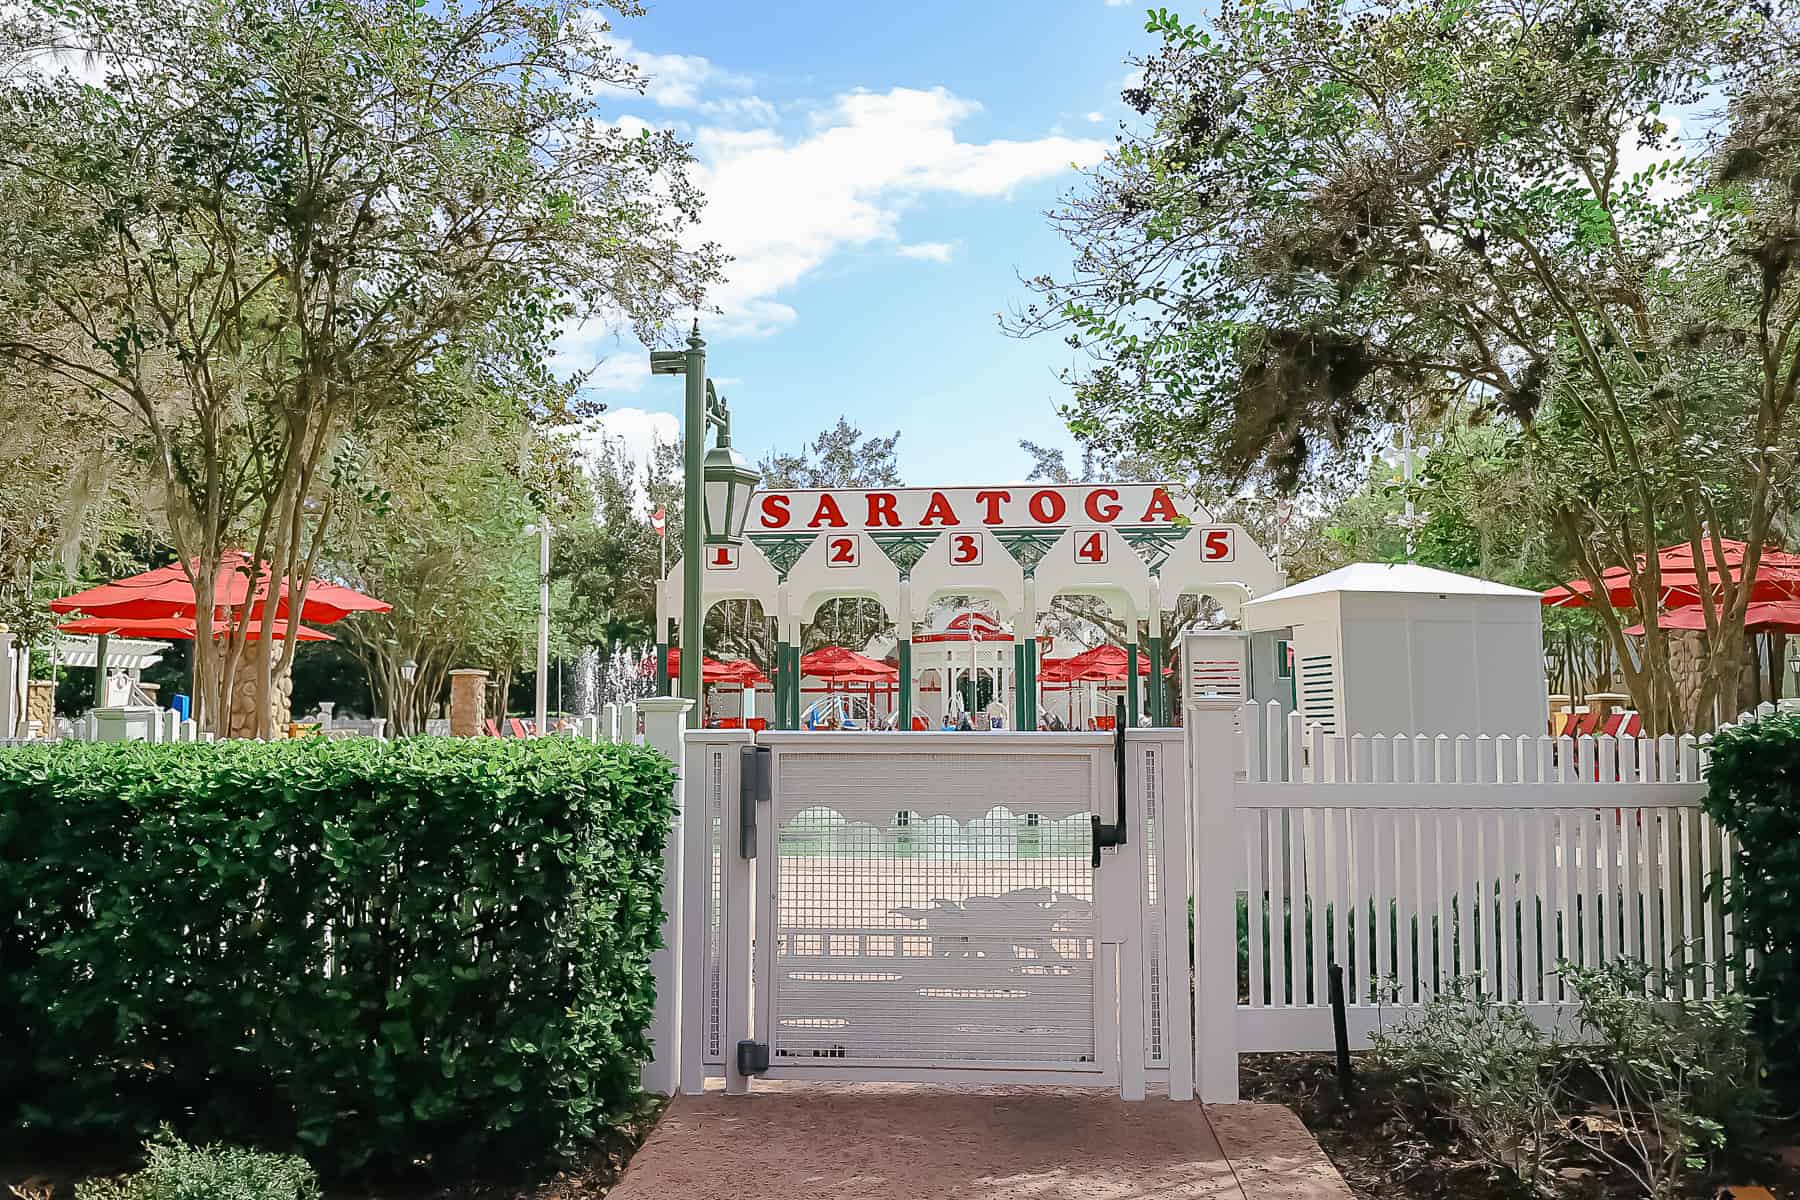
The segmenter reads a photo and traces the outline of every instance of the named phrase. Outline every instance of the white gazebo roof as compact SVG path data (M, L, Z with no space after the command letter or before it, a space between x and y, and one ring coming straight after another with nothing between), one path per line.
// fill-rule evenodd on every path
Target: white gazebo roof
M1538 598L1538 593L1478 578L1414 564L1354 563L1247 602L1244 608L1253 608L1304 596L1341 592L1510 597Z
M171 642L113 637L109 639L107 657L108 668L112 670L140 671L160 662L163 654L171 648ZM57 638L56 657L61 666L72 668L94 668L97 664L97 637L61 635Z

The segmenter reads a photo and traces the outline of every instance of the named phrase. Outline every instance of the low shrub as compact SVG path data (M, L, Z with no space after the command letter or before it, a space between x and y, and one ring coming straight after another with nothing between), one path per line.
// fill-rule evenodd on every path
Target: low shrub
M75 1188L75 1200L317 1200L321 1191L312 1169L299 1157L266 1153L225 1145L191 1146L181 1142L166 1126L145 1144L146 1167L129 1175L83 1182Z
M1575 999L1571 1029L1560 1035L1543 1030L1517 1005L1495 1003L1470 982L1440 994L1395 1029L1372 1036L1372 1063L1410 1096L1409 1115L1450 1120L1476 1155L1521 1194L1557 1195L1557 1169L1570 1160L1602 1164L1633 1181L1635 1193L1661 1200L1681 1196L1692 1175L1756 1139L1765 1107L1750 997L1732 993L1712 1000L1668 1001L1650 987L1651 970L1642 963L1620 961L1599 969L1559 968Z
M1789 1104L1800 1103L1800 935L1800 767L1800 714L1779 716L1722 731L1713 741L1705 809L1738 842L1732 878L1725 894L1740 944L1756 950L1751 976L1752 990L1764 1000L1758 1014L1762 1040L1768 1051L1771 1081Z
M1526 1194L1548 1192L1560 1136L1557 1098L1563 1069L1556 1046L1518 1006L1496 1003L1467 980L1429 1000L1415 1016L1395 1030L1372 1035L1373 1062L1415 1095L1419 1111L1435 1111L1454 1123L1483 1162Z
M185 1136L299 1150L331 1174L452 1170L517 1163L578 1145L629 1112L654 999L649 957L660 936L662 848L672 815L672 765L654 752L577 740L424 739L151 745L75 743L0 752L0 995L0 1124L28 1133L138 1140L166 1120Z
M1560 972L1578 998L1577 1030L1564 1053L1576 1067L1573 1094L1587 1101L1587 1111L1567 1120L1568 1133L1591 1152L1631 1175L1648 1197L1680 1196L1687 1179L1734 1145L1745 1145L1758 1133L1765 1099L1759 1077L1759 1056L1751 1029L1753 1001L1746 995L1729 993L1713 1000L1669 1002L1653 997L1649 968L1643 963L1620 961L1593 970L1564 966Z

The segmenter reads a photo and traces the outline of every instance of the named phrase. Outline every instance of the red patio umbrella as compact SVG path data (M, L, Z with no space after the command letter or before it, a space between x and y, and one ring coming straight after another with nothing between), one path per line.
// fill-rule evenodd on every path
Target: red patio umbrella
M801 660L801 672L803 676L810 676L833 682L858 682L887 681L897 679L898 669L886 663L840 646L827 646L803 656Z
M192 640L198 635L195 620L190 617L140 618L102 617L84 617L58 625L59 632L89 635L110 635L153 639ZM326 642L335 640L331 635L304 625L293 626L286 623L278 623L274 631L276 640L285 640L291 632L301 642ZM247 640L260 640L261 629L259 624L253 624L246 632ZM223 637L230 631L223 626L214 629L214 637Z
M181 564L175 563L52 600L49 607L56 613L78 612L112 618L141 618L194 617L197 612L197 595ZM269 568L252 568L249 555L239 552L227 553L215 581L215 620L223 620L227 610L243 608L248 600L250 624L259 623L269 591ZM332 624L357 611L388 611L392 605L339 585L317 580L309 582L299 618L318 624ZM277 591L276 620L288 619L288 587L284 579Z
M1768 601L1748 604L1745 625L1747 632L1767 632L1800 633L1800 601ZM1697 605L1659 614L1656 622L1660 628L1675 630L1705 630L1705 612ZM1641 623L1627 628L1624 632L1637 637L1645 632L1645 625Z
M1066 659L1058 665L1056 681L1115 681L1127 679L1129 655L1125 648L1104 644ZM1140 655L1138 661L1138 674L1145 677L1150 673L1148 655ZM1164 674L1173 674L1172 668L1165 667Z
M755 666L745 663L728 663L703 655L701 667L702 684L741 684L743 666ZM680 647L671 647L667 653L667 669L670 680L678 679L680 674ZM651 668L648 661L643 673L649 674Z
M1657 552L1662 593L1658 599L1662 609L1674 609L1700 605L1704 591L1690 546L1678 543ZM1752 590L1751 602L1800 600L1800 556L1765 547ZM1711 592L1716 599L1721 575L1739 579L1747 543L1734 540L1722 541L1723 555L1716 555L1708 544L1703 556ZM1586 579L1575 579L1541 593L1545 607L1582 607L1591 604L1593 589ZM1631 572L1625 567L1612 567L1602 574L1607 603L1614 608L1635 608L1638 602L1631 588Z
M762 670L749 660L725 660L720 665L734 676L729 682L752 688L771 686L770 681ZM703 660L703 677L705 673L705 664Z

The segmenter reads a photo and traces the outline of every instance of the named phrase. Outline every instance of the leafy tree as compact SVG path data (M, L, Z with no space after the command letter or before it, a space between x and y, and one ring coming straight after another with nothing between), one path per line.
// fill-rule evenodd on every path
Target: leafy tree
M792 452L771 451L759 464L764 488L861 488L902 486L896 453L899 432L885 438L877 435L865 438L861 429L849 423L847 417L840 417L837 424L821 432L817 439Z
M1794 401L1800 385L1800 128L1793 13L1713 0L1662 0L1622 7L1585 0L1405 0L1368 6L1337 0L1249 0L1197 25L1155 9L1147 27L1163 41L1125 98L1147 118L1052 218L1078 250L1072 277L1034 281L1042 299L1018 315L1018 330L1062 329L1095 360L1072 380L1071 429L1102 450L1143 452L1226 491L1257 483L1288 492L1355 471L1395 422L1457 410L1519 441L1515 486L1584 577L1625 563L1643 609L1654 610L1661 587L1652 549L1675 540L1699 549L1733 534L1752 544L1746 580L1796 486ZM1708 616L1709 680L1686 705L1675 693L1667 637L1653 626L1638 655L1627 651L1619 613L1596 614L1651 728L1691 726L1737 686L1748 588L1721 581L1721 607ZM1707 125L1705 111L1722 99L1725 118Z
M472 330L501 326L506 336L481 347L516 368L547 359L549 335L567 317L610 317L653 339L676 303L695 304L719 263L714 250L683 248L700 199L686 178L688 151L669 134L632 134L596 119L595 96L644 82L609 46L602 9L558 0L240 0L166 4L147 0L35 0L0 13L0 58L13 65L0 87L0 356L90 392L96 410L116 414L161 491L169 533L200 594L200 710L224 713L245 630L241 614L219 648L210 636L214 574L224 552L241 543L302 594L337 509L337 479L359 466L357 436L388 412L431 413L464 399L461 371L443 379L432 369ZM291 659L257 668L259 701ZM96 82L73 68L85 62L105 75Z

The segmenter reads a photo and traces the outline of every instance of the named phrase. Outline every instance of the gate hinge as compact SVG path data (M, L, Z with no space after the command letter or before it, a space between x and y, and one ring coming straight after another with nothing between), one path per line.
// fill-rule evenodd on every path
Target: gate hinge
M755 745L745 745L740 748L740 835L739 854L745 860L755 859L758 839L757 808L759 804L768 803L772 800L770 761L770 747Z
M770 1065L770 1050L768 1044L752 1040L742 1040L737 1043L736 1050L738 1073L745 1076L759 1075L767 1072Z

